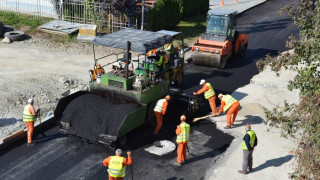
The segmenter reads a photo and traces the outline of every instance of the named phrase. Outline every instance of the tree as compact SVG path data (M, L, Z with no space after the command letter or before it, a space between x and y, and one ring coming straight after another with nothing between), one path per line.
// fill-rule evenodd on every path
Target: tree
M298 161L295 171L289 176L293 179L320 179L320 77L320 4L319 0L299 0L297 4L287 6L281 9L280 13L287 12L292 18L295 23L300 29L299 38L292 36L286 46L290 49L294 49L294 53L284 53L275 58L268 56L265 61L260 60L256 63L260 72L269 64L271 69L278 73L281 68L289 69L298 72L292 81L289 82L288 90L300 89L300 101L297 105L285 103L284 107L277 107L270 111L266 112L267 118L266 123L273 127L280 127L282 130L282 135L286 137L289 135L299 138L300 142L297 148L293 153Z

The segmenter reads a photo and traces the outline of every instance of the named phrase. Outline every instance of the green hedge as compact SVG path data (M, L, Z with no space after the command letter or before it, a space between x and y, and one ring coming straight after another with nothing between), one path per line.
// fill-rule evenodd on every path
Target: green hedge
M146 14L146 29L154 31L162 29L169 29L176 26L179 22L180 21L180 17L179 4L177 0L157 0L157 2L154 8L148 10Z
M180 13L182 17L186 17L195 15L205 13L208 11L209 7L209 0L177 0L180 6Z
M162 29L170 29L174 27L180 22L181 18L182 17L186 17L195 15L205 13L208 11L209 7L209 0L157 0L156 4L154 8L150 9L146 12L146 29L149 30L154 31Z

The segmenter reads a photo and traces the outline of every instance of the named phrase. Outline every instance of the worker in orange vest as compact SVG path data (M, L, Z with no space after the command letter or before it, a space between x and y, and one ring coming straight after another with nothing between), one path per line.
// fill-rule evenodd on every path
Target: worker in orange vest
M36 144L32 142L32 138L34 131L34 123L36 120L37 115L40 109L38 107L37 111L35 111L33 106L34 100L35 99L31 98L26 102L28 103L24 108L23 116L23 120L26 124L27 130L27 137L28 141L27 142L27 146L32 146Z
M228 110L226 117L227 119L227 126L223 128L225 129L229 129L232 127L234 127L234 123L239 110L240 110L240 105L239 101L234 98L230 95L229 94L223 95L224 94L219 94L218 97L221 101L221 104L219 112L217 115L219 115L223 112L225 112Z
M91 72L90 77L91 81L93 81L97 79L97 75L100 74L100 75L105 74L105 71L103 67L102 68L100 64L96 65L98 66L95 66L93 70L90 70L90 74Z
M183 114L180 118L181 124L177 126L176 131L177 137L176 142L178 143L177 154L177 161L176 165L181 166L182 161L185 162L186 160L186 153L187 145L189 140L190 132L190 125L186 123L186 116L184 115Z
M218 113L218 109L217 109L215 101L216 99L216 97L214 89L213 89L211 84L207 82L203 79L200 81L200 85L202 85L202 88L196 92L192 93L195 95L199 95L203 93L204 93L204 97L207 99L208 99L212 112L212 114L214 114Z
M157 123L154 133L154 135L157 135L158 134L160 129L161 129L163 121L163 117L165 114L167 110L169 99L170 101L170 96L168 95L163 99L158 100L154 109L154 113L156 118L156 123Z
M132 164L132 160L131 153L130 151L127 152L128 158L121 157L122 151L121 149L117 149L115 153L115 156L110 156L107 158L103 160L103 165L107 167L108 167L109 179L110 180L123 180L124 175L125 177L126 167L127 165L131 165Z

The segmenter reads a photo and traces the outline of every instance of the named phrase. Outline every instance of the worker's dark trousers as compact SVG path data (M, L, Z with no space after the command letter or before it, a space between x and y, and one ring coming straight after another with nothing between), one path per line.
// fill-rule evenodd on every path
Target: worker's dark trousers
M248 167L251 172L252 169L252 158L253 160L252 155L253 151L244 150L243 148L243 157L242 170L244 173L248 173L247 172Z

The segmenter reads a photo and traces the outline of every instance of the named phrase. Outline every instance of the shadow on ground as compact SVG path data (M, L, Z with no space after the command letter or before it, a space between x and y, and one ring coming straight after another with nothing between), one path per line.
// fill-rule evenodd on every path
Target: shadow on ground
M254 168L254 171L259 171L265 169L269 167L278 167L290 161L293 157L293 155L288 155L286 156L277 158L269 160L268 160L262 164L261 163L258 167Z

